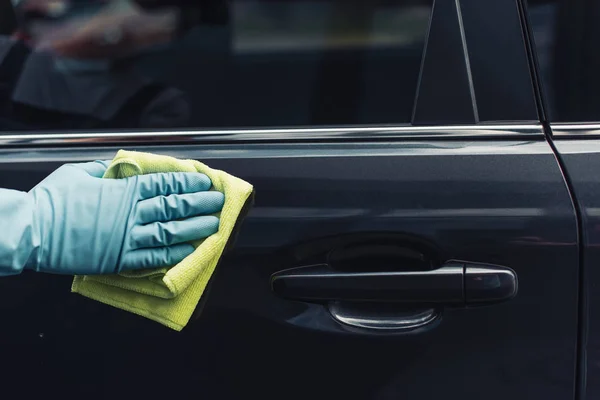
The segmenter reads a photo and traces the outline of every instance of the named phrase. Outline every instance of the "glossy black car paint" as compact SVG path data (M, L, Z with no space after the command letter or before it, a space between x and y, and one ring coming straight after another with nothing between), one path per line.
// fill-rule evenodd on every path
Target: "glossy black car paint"
M299 398L437 398L446 394L468 399L542 398L567 399L572 395L576 328L577 256L575 217L563 179L552 151L543 139L523 141L514 136L513 140L473 142L450 141L269 145L239 145L143 148L148 151L203 160L254 183L258 200L243 227L236 246L217 273L202 315L179 334L153 323L69 293L70 278L28 274L0 280L3 312L2 343L11 343L3 352L5 391L60 393L64 396L98 398L137 396L191 398L192 392L211 398L238 398L248 396ZM377 332L349 330L333 320L324 307L289 301L274 296L269 287L270 274L290 266L274 255L283 247L312 238L367 231L398 232L425 239L439 246L438 259L456 258L506 265L517 271L520 285L517 297L506 303L485 308L446 309L440 322L406 334L385 336ZM4 185L26 191L63 162L111 158L115 149L50 149L42 150L5 150L0 153L0 180ZM33 368L38 384L28 385Z

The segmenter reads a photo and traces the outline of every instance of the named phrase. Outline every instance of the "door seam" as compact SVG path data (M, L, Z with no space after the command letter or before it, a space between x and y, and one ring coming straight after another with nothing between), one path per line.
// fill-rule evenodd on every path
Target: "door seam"
M587 360L588 318L589 307L588 302L588 294L587 269L585 263L585 252L586 234L583 223L583 208L578 199L567 168L565 163L555 144L551 134L552 130L549 123L544 122L544 131L546 135L546 139L553 152L567 189L576 217L577 242L578 258L577 325L575 374L574 389L574 400L586 400Z
M575 214L577 246L577 280L578 284L577 291L577 303L576 316L577 332L575 340L575 356L574 389L573 396L575 400L585 400L586 396L587 362L587 356L586 352L588 331L587 274L585 263L585 251L586 235L583 223L582 206L579 201L566 165L554 142L552 130L549 120L546 105L543 94L543 85L539 73L539 65L535 48L535 40L528 16L526 0L517 0L521 23L523 39L527 55L531 79L537 106L539 118L542 125L545 138L551 148L563 179Z

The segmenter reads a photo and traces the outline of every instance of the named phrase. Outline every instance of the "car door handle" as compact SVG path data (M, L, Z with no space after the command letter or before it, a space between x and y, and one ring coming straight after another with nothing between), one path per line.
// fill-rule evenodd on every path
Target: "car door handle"
M271 276L271 287L276 294L289 299L310 302L342 301L347 302L386 302L456 306L492 304L508 300L516 295L518 288L517 275L512 269L500 266L459 261L449 261L437 269L422 271L386 271L352 272L336 270L327 264L310 265L279 271Z

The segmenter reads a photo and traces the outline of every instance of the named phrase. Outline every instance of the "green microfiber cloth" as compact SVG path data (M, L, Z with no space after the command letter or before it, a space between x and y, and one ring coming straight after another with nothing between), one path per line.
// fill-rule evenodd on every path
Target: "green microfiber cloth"
M170 268L124 272L116 275L75 276L72 286L72 291L101 302L145 317L158 322L178 331L185 327L193 313L229 241L237 228L237 223L242 217L253 197L253 185L219 170L215 170L195 160L181 160L166 156L137 152L120 150L105 173L104 178L114 179L130 177L135 175L165 172L200 172L206 174L212 181L214 189L225 194L225 203L220 215L219 231L200 242L195 243L196 249L193 253L178 264Z

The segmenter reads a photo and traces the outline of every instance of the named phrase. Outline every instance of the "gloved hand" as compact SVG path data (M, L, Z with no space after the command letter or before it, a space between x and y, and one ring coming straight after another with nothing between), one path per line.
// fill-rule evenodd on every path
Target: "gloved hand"
M212 184L206 175L198 173L169 173L142 175L124 179L101 179L108 166L109 161L98 161L89 163L64 165L50 175L28 193L23 193L23 202L29 203L30 207L19 207L21 213L30 208L31 216L23 215L24 220L29 222L24 231L28 232L25 238L20 238L20 244L29 242L31 246L16 246L16 251L30 251L29 257L20 257L26 261L25 268L45 272L67 274L112 274L122 271L175 265L193 252L194 248L189 242L205 238L218 231L219 218L209 215L221 210L225 199L222 193L209 190ZM0 233L0 250L2 249L1 236L9 232Z

